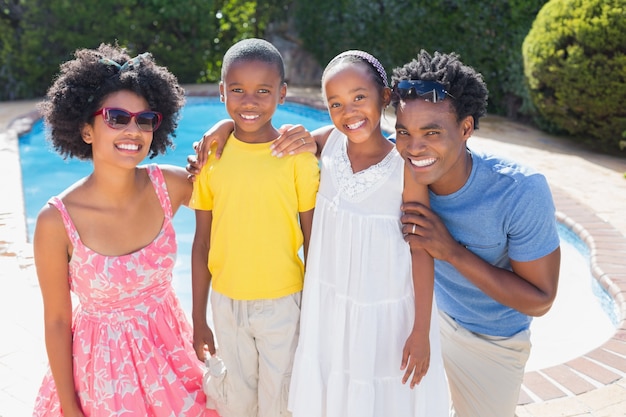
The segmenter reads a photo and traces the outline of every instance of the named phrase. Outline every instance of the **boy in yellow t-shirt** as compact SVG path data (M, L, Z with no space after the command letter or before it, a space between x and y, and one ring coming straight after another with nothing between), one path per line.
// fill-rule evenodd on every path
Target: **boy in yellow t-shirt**
M199 359L204 360L206 353L215 354L213 335L206 318L209 289L212 285L211 303L216 336L227 373L225 377L213 380L212 392L220 392L218 398L212 398L221 417L273 416L287 415L287 396L293 359L299 333L300 299L303 286L304 266L297 252L303 245L306 258L319 179L318 162L313 154L307 153L281 158L272 157L270 145L280 134L272 125L272 117L278 105L283 103L286 93L283 60L277 49L268 42L258 39L246 39L232 46L224 55L220 96L234 122L234 130L219 160L211 155L196 180L190 206L196 210L196 230L192 250L192 270L194 345Z

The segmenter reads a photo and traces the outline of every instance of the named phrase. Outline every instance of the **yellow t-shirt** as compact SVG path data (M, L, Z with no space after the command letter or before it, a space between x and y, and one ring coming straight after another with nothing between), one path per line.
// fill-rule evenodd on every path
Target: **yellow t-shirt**
M282 297L302 290L303 284L304 266L298 254L303 242L298 213L313 210L319 183L319 164L313 153L306 153L278 158L271 155L270 143L253 144L242 142L231 135L219 160L211 156L196 179L190 205L192 209L212 211L212 219L208 267L212 275L212 286L214 290L230 298L239 300L270 299Z

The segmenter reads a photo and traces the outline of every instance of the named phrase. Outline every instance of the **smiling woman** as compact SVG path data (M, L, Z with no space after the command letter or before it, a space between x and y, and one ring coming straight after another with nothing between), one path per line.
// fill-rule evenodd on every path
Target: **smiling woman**
M76 51L74 59L64 64L41 105L53 147L60 155L90 161L88 174L51 197L38 214L33 236L34 261L43 300L45 337L49 366L34 405L34 416L77 415L117 415L123 411L144 415L217 416L205 407L207 400L202 388L203 367L195 358L192 343L192 332L171 283L176 256L176 238L172 218L180 206L189 202L192 188L184 168L153 164L137 167L145 158L163 153L172 144L171 139L184 99L183 91L172 74L164 67L158 66L147 53L131 59L124 49L104 44L97 49Z

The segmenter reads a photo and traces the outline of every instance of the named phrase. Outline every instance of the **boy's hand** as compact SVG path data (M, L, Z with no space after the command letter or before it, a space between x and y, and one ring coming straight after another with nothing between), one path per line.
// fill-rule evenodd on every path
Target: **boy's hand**
M305 152L317 153L317 145L314 139L311 135L309 131L305 129L302 125L283 125L277 130L282 134L271 144L272 155L280 158L285 155L292 155Z
M227 141L234 128L234 121L226 119L217 123L207 131L203 135L200 141L193 143L193 148L196 154L187 156L187 162L186 169L189 173L188 177L190 181L195 181L195 175L199 174L203 166L206 162L210 153L211 148L215 143L215 156L218 160L220 158Z
M214 355L216 352L213 333L208 325L204 324L205 325L194 325L193 332L193 345L198 359L203 362L205 362L207 350L210 355Z
M204 137L198 142L193 142L193 148L196 154L188 155L186 169L188 173L188 180L195 182L196 176L200 173L203 166L206 162L209 152L210 147L209 140L205 140L206 136L202 136Z
M202 165L199 165L198 160L198 155L187 155L187 164L185 168L189 174L187 175L187 179L192 182L196 180L196 175L198 175L202 169ZM194 145L197 143L195 141Z
M403 385L410 379L410 387L414 388L428 371L430 359L430 347L428 334L420 334L424 332L412 331L407 340L403 352L401 370L406 370L402 380Z

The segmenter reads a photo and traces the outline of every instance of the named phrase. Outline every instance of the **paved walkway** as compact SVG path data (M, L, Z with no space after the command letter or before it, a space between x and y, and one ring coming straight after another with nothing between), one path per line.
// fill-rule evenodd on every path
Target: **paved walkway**
M481 121L481 127L468 144L475 149L487 149L535 167L546 175L553 191L560 220L571 228L591 246L593 274L615 299L622 311L620 328L610 340L581 357L557 366L527 373L517 412L518 417L626 416L626 265L626 160L584 151L566 140L550 136L533 128L490 116ZM18 118L34 112L36 101L0 102L0 172L2 197L0 201L0 417L30 416L33 401L47 363L43 337L42 304L34 269L31 245L27 241L16 130L22 129ZM292 89L292 97L320 97L315 89ZM194 86L194 95L215 92L212 86ZM394 117L388 117L384 123L391 124Z

